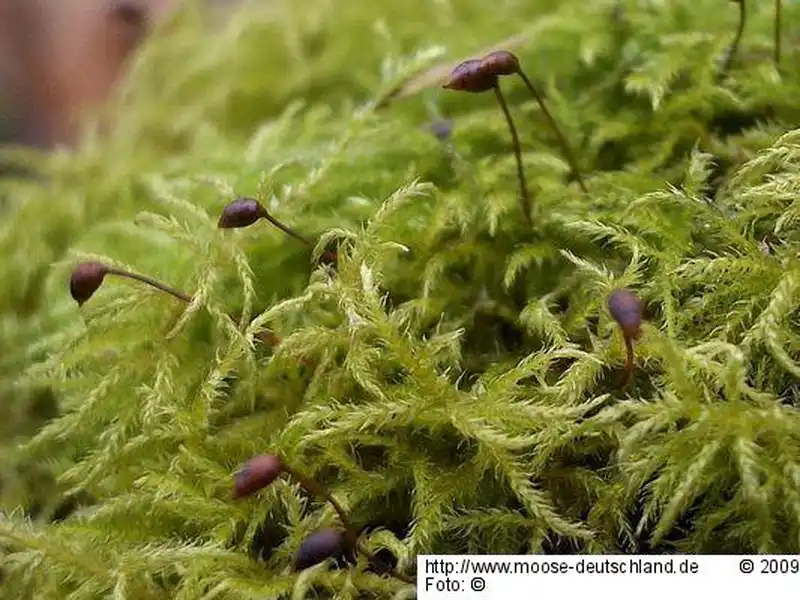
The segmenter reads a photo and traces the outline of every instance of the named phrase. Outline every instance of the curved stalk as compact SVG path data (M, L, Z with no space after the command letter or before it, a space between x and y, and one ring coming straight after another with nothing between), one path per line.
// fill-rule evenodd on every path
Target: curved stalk
M782 4L781 0L775 0L774 34L774 60L776 67L779 66L781 57L781 30Z
M634 364L634 354L633 341L629 336L625 335L624 340L626 351L625 374L620 387L625 387L632 379Z
M728 73L738 52L739 47L743 34L747 17L745 0L735 0L739 6L739 21L736 33L734 39L728 49L726 55L725 60L720 70L719 77L722 77Z
M509 128L512 140L513 150L515 155L520 191L520 196L521 208L525 219L528 225L532 227L531 208L531 202L522 160L520 143L518 133L509 110L507 103L501 90L499 84L495 83L494 92L503 112Z
M107 272L114 275L138 281L146 284L170 295L188 304L192 302L192 297L165 284L157 280L147 276L113 267L108 267Z
M367 558L370 563L383 570L391 576L406 583L412 584L417 583L415 579L400 573L393 568L382 565L380 559L358 542L356 531L352 526L346 512L326 487L285 464L281 469L293 479L311 495L323 499L333 507L345 529L345 534L351 546Z
M258 200L248 197L238 197L225 206L218 220L218 229L237 229L251 226L260 220L264 219L291 237L295 238L305 245L313 249L314 243L309 239L270 214ZM326 263L335 264L337 260L336 252L326 251L321 258Z
M518 69L517 73L536 100L551 128L556 135L561 146L565 157L573 172L573 174L577 181L583 192L588 194L588 190L586 186L571 147L563 133L550 112L543 98L522 69Z
M265 211L262 217L284 232L310 247L314 246L313 242L296 231L283 223L274 217L269 213Z

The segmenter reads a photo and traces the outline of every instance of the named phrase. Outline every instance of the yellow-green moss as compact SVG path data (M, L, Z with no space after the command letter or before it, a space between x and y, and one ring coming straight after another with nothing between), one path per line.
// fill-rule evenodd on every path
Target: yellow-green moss
M389 597L404 584L363 571L316 571L300 580L286 570L303 537L336 516L285 482L248 501L230 501L231 473L252 454L275 451L331 485L373 549L388 548L410 574L416 554L440 552L800 552L800 288L798 75L793 38L787 25L780 74L771 62L771 3L752 8L741 51L728 79L717 81L718 64L735 31L736 9L722 0L643 2L543 2L285 0L257 4L209 33L200 14L188 11L149 45L126 85L120 122L112 137L88 138L77 153L33 161L41 177L3 182L6 206L0 231L0 351L5 444L0 531L5 598L94 598L282 598L312 588L336 598ZM519 33L528 36L517 52L577 151L591 194L567 180L568 168L534 100L514 77L502 80L520 131L535 206L533 230L520 218L514 162L504 118L492 97L430 89L376 110L376 102L419 68L462 57ZM307 235L340 242L340 265L336 273L313 267L312 252L266 224L225 232L215 229L219 211L236 193L259 197L281 219ZM198 295L190 307L126 281L109 281L80 311L67 293L71 265L87 256L122 264ZM625 348L604 303L617 285L635 289L647 306L632 386L619 390ZM452 118L452 136L444 143L429 132L431 118ZM253 340L262 325L283 338L275 349ZM61 415L34 429L54 393ZM785 2L784 23L800 22L799 6Z

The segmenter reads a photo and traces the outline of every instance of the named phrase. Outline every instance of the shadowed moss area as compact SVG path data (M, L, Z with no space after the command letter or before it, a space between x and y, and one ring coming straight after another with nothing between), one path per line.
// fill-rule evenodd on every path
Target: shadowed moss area
M3 598L289 598L390 598L410 585L376 573L364 559L292 573L294 557L310 533L339 523L336 512L285 477L252 497L234 500L232 474L254 454L275 454L327 487L347 512L365 547L411 577L421 553L800 552L800 145L796 27L800 6L784 1L781 63L775 66L772 3L750 3L742 40L726 75L719 73L737 28L738 7L723 0L552 2L289 0L248 4L222 22L190 7L147 44L117 102L118 121L109 137L87 135L77 152L43 157L8 151L7 163L36 176L0 179L0 437L0 566ZM446 90L420 72L473 56L512 37L516 55L576 155L588 192L583 193L539 104L518 76L498 79L516 126L532 205L530 225L521 213L517 169L506 119L493 94ZM68 292L72 268L84 261L98 261L150 277L192 297L188 304L131 279L109 277L80 308ZM608 310L608 296L618 287L635 291L644 313L628 382L624 335ZM261 219L246 228L218 229L223 208L237 196L253 197L275 218L317 245L313 249ZM336 265L318 258L336 247Z

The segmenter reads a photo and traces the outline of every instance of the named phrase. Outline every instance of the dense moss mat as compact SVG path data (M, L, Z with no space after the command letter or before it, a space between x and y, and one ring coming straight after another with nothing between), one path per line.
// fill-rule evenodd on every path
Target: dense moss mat
M638 552L800 552L800 202L800 144L796 40L785 26L781 69L772 64L772 3L752 3L741 50L726 78L717 73L736 26L736 7L724 0L543 2L293 0L259 3L209 32L202 13L189 10L150 43L126 84L120 120L109 137L88 136L77 152L43 158L8 155L38 175L4 180L0 267L3 468L0 534L4 598L280 598L287 597L386 598L409 593L411 586L374 574L363 560L353 567L290 573L291 558L308 532L336 521L335 514L284 479L249 500L231 500L231 474L252 455L272 451L330 486L372 549L395 557L398 570L411 576L419 553ZM590 193L581 193L538 106L518 78L501 81L522 137L524 162L534 199L533 228L521 216L508 129L493 96L430 89L378 108L379 100L418 70L444 58L457 59L516 34L525 36L517 54L576 150ZM110 278L81 309L69 296L67 282L74 263L97 258L158 278L196 296L189 307L134 282ZM609 291L622 286L635 290L647 308L632 382L620 390L625 347L605 305ZM217 230L219 212L237 193L257 197L280 219L320 242L315 253L263 222L243 230ZM340 247L337 269L318 267L314 254L333 241ZM283 341L268 347L255 336L269 326ZM784 23L800 23L800 7L784 2ZM447 140L432 134L431 123L452 119Z

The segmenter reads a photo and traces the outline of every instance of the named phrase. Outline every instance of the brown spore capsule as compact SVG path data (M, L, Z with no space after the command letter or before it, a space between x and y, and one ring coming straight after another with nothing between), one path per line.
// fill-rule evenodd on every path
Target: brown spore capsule
M234 486L233 495L235 499L247 497L268 486L281 474L283 468L281 459L277 456L273 455L261 455L252 458L237 472L234 478Z
M73 270L70 281L70 292L73 299L81 306L93 295L102 284L105 277L109 271L107 266L98 262L86 262L76 266Z
M642 305L640 301L634 293L625 289L620 289L612 292L609 297L608 302L608 307L611 314L614 319L618 324L626 337L633 340L639 338L642 319Z
M458 91L464 91L472 93L478 93L490 90L497 86L497 76L487 73L483 70L481 60L477 59L469 59L458 64L452 71L449 79L442 87L446 89Z
M267 216L266 210L258 201L252 198L244 197L239 197L234 200L225 206L218 220L218 228L240 228L247 227L257 222L258 220Z
M504 50L500 50L489 53L480 60L480 70L487 75L500 76L516 74L520 71L520 64L518 58L511 52Z
M335 557L343 553L346 545L346 538L342 531L334 529L323 529L314 533L304 540L299 549L295 558L295 569L299 571L310 567L320 563L326 559Z
M334 247L328 247L322 254L319 260L320 264L330 267L336 268L338 261L338 250Z
M528 189L522 161L522 151L516 127L504 96L498 82L498 73L505 73L516 59L509 53L497 52L486 56L482 59L470 59L462 62L453 69L450 79L443 87L446 89L476 93L493 90L507 123L512 139L512 144L517 167L517 172L520 188L520 202L524 218L528 226L532 225L530 210L530 195Z

